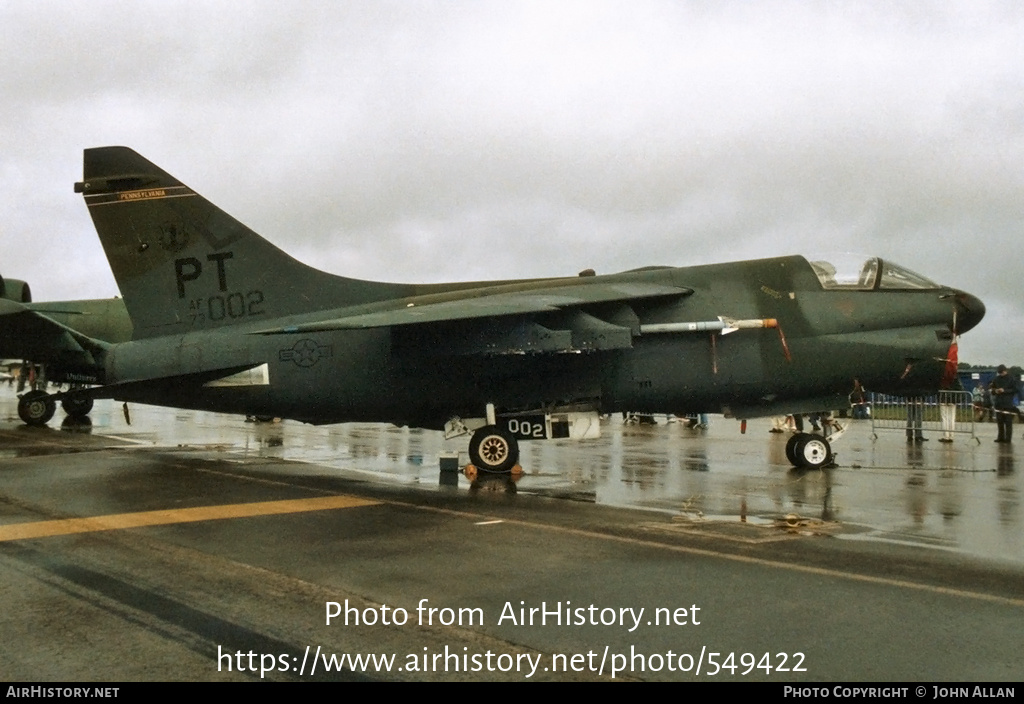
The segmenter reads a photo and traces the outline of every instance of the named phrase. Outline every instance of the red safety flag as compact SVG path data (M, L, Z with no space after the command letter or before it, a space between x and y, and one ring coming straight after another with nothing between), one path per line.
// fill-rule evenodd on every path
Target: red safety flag
M941 383L941 389L948 389L952 387L957 376L958 364L958 346L957 339L955 336L948 351Z

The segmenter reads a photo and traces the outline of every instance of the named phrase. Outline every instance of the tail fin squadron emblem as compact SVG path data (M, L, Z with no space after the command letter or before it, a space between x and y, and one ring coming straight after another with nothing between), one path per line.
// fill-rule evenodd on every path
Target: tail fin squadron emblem
M162 248L167 251L172 253L182 251L188 244L190 239L187 232L178 228L177 224L171 223L165 223L160 228L160 232L159 241Z

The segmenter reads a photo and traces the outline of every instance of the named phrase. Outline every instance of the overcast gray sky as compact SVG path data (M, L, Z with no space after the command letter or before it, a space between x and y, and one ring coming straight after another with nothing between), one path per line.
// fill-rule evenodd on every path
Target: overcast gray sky
M983 298L989 315L961 344L962 361L1024 363L1024 302L1019 261L1024 232L1024 2L935 2L643 2L387 1L345 2L50 2L7 0L0 4L0 275L28 280L37 300L110 297L118 292L82 201L73 191L84 147L129 145L298 258L335 274L409 282L572 275L588 266L605 273L652 264L685 265L815 251L849 251L880 255Z

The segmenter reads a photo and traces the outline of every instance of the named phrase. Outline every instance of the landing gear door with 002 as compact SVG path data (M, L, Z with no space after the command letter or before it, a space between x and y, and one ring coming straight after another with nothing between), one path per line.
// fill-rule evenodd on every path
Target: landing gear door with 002
M600 437L600 427L598 412L566 412L564 413L539 413L508 416L503 416L498 419L498 425L518 440L539 440L568 438L576 440L596 438Z

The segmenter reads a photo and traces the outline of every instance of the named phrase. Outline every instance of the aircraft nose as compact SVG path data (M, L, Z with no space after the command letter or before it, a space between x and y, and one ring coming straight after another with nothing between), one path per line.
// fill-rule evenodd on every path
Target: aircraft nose
M956 333L960 334L968 331L975 327L981 321L985 314L985 307L982 301L978 298L968 293L958 290L954 292L954 298L957 308L957 312Z

